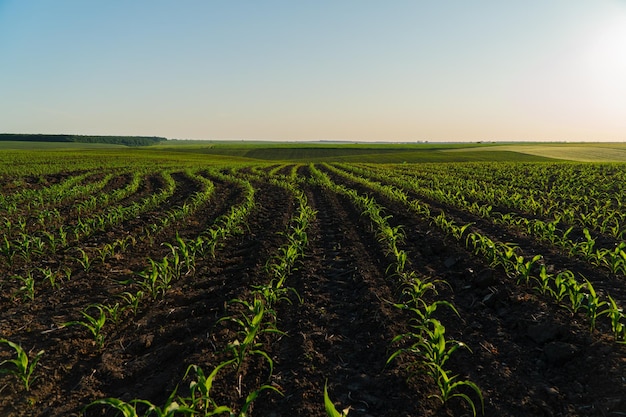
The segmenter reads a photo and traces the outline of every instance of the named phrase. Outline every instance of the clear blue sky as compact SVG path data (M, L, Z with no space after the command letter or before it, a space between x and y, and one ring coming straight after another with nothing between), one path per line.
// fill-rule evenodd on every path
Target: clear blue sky
M374 0L246 0L106 0L0 0L0 133L59 133L119 135L154 135L180 139L351 140L378 141L577 140L626 140L626 0L472 0Z

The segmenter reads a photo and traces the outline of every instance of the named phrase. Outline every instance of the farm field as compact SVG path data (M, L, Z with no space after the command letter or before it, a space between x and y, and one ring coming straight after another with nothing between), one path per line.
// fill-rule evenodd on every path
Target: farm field
M125 407L150 415L326 416L350 406L348 416L620 416L626 414L626 282L626 170L622 164L562 162L513 150L464 152L445 148L429 160L425 149L346 153L342 162L317 149L311 154L292 151L213 151L157 146L144 149L5 151L0 157L0 416L114 416ZM418 162L461 157L459 162L404 163L408 154ZM367 156L386 154L396 163L377 164ZM498 162L480 162L490 154L506 155Z

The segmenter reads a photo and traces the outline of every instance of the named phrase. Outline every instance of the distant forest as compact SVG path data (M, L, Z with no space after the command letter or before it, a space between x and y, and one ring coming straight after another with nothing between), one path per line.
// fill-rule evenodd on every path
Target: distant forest
M146 146L156 144L167 140L166 138L158 137L130 136L94 136L72 135L31 134L0 134L0 141L15 141L38 142L67 142L90 143L100 143L133 146Z

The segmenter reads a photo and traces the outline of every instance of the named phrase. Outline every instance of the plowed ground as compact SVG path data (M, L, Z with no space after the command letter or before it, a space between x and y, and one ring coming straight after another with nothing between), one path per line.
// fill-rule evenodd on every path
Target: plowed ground
M77 273L58 290L40 288L34 301L17 300L5 294L0 299L0 336L18 342L31 353L44 350L31 391L26 393L10 376L0 376L0 416L79 416L85 405L99 398L144 399L162 405L177 385L181 394L187 393L188 380L182 380L188 365L197 364L208 372L225 357L226 344L235 337L235 329L218 319L238 309L228 301L236 298L249 299L254 286L268 282L267 264L282 246L295 203L286 190L259 179L253 180L257 202L242 232L228 239L215 254L198 261L195 272L176 282L163 300L143 304L136 317L127 312L120 324L107 327L105 347L97 349L84 327L60 327L61 323L80 318L80 310L91 303L113 301L121 281L128 280L147 267L147 257L155 259L167 253L164 242L174 242L176 234L188 238L198 235L243 198L240 190L207 174L215 183L215 192L210 202L185 221L131 247L124 253L85 272L70 258L41 257L34 261L43 264L65 262ZM301 186L317 215L308 233L309 239L306 255L287 282L299 295L277 305L278 328L284 335L263 335L263 349L275 360L272 376L263 360L250 360L237 376L232 369L220 374L213 388L215 401L238 408L250 390L267 382L281 391L283 395L267 390L254 402L250 416L324 416L323 387L327 380L331 398L339 408L351 406L350 416L451 416L472 415L467 405L457 397L443 406L435 396L437 387L424 374L409 375L405 358L386 363L395 346L391 338L406 331L409 316L392 305L402 290L386 270L390 262L376 239L368 219L344 197L307 182ZM464 342L471 350L458 350L449 362L456 375L476 382L485 396L485 416L618 416L626 413L626 350L601 332L590 333L584 320L514 284L502 271L492 269L404 208L346 182L363 193L368 192L384 205L393 225L401 225L406 235L403 247L409 254L409 268L424 276L447 281L438 286L439 298L453 302L460 315L443 309L436 315L446 326L448 337ZM129 234L142 234L142 225L186 200L198 187L179 174L175 195L160 208L93 238L88 244L95 245ZM86 415L115 415L94 406ZM161 186L150 180L142 192L157 190ZM571 355L552 352L560 347L569 347ZM0 361L9 358L9 351L2 347ZM300 176L311 176L307 168L300 169ZM469 391L465 391L479 404L478 398Z

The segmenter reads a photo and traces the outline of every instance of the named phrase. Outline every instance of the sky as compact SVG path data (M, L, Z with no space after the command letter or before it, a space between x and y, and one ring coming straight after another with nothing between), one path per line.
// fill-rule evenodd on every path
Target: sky
M173 139L408 141L626 141L626 0L376 0L132 0L0 0L0 133L162 136Z

